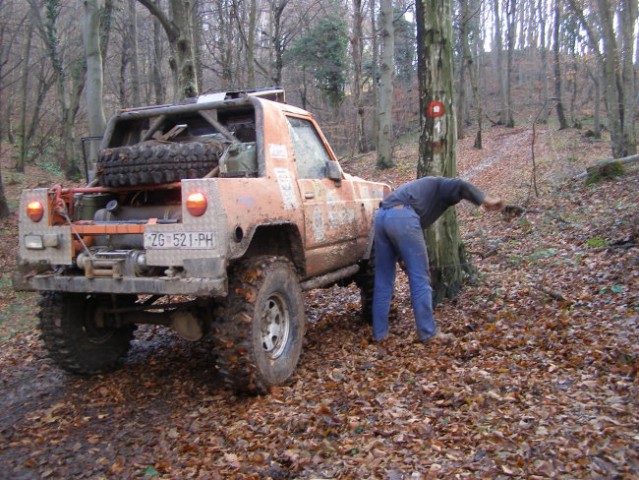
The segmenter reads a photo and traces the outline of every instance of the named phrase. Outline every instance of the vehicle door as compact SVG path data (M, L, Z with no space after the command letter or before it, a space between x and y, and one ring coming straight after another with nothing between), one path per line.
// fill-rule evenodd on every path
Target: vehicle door
M354 201L353 182L343 182L343 176L331 150L321 133L309 119L292 116L287 116L289 131L293 147L297 172L297 180L303 203L304 219L304 233L307 274L312 277L356 262L359 254L357 246L359 231L359 219L358 204Z

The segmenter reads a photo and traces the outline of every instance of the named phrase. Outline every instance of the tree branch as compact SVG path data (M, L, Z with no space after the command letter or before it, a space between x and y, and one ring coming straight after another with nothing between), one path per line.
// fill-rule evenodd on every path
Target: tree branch
M170 43L174 42L177 38L179 34L179 30L177 27L159 7L153 0L138 0L138 2L148 9L151 14L157 18L163 27L166 33Z

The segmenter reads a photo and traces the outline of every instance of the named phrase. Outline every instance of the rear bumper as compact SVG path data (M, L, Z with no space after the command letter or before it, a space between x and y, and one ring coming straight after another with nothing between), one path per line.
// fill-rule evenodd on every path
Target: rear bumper
M15 290L32 291L52 291L86 293L128 294L187 295L202 297L221 297L227 295L227 283L226 278L161 278L125 277L117 279L111 278L88 278L81 276L64 276L53 274L42 274L28 275L17 273L13 277L13 285Z

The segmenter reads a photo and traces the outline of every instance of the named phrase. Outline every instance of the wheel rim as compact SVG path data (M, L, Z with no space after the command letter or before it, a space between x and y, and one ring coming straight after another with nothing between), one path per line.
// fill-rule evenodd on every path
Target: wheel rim
M261 319L261 344L263 349L271 359L277 359L285 351L290 333L290 313L283 298L279 295L272 295L267 301Z

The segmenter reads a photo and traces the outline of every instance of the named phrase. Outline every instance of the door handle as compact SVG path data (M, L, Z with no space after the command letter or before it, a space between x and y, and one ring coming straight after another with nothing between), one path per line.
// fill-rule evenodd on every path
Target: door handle
M315 194L312 192L305 192L304 197L306 199L311 199L315 198Z

